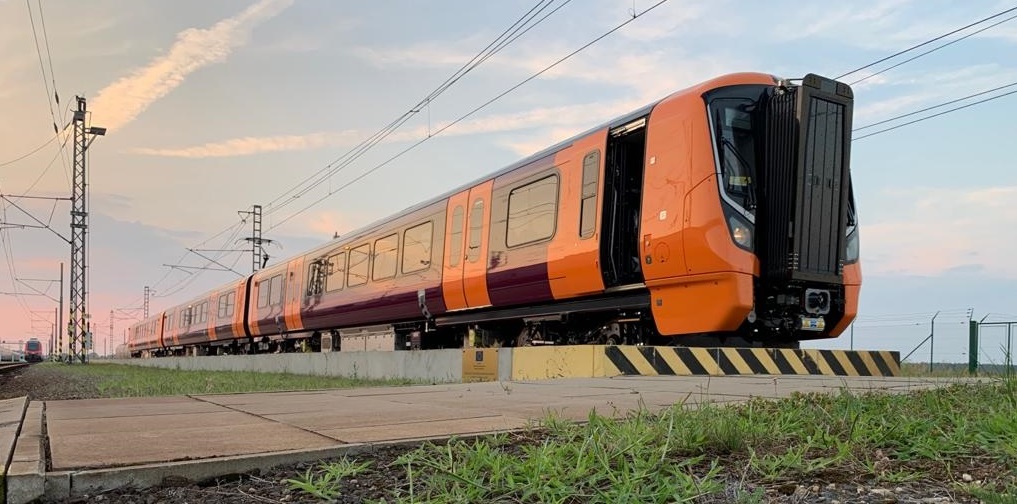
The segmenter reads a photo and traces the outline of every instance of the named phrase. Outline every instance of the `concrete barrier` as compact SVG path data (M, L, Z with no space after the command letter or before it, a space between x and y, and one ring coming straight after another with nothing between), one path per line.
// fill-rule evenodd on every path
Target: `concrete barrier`
M762 348L695 348L639 346L576 345L488 349L485 353L474 349L457 349L389 352L373 351L150 358L113 361L127 364L193 371L251 371L371 379L402 379L435 383L459 383L466 377L471 381L537 380L563 378L606 377L633 375L740 375L766 374L775 375L811 374L838 376L896 376L900 375L899 352L884 351L802 350ZM478 352L489 356L483 363L472 356Z
M295 374L370 379L401 379L439 383L462 382L462 351L457 349L441 350L384 352L365 352L297 353L245 355L203 356L116 360L110 362L150 367L191 371L240 371Z

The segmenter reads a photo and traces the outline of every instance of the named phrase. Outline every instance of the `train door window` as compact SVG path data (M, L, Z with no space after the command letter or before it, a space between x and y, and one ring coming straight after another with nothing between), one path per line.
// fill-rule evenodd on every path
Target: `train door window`
M584 239L592 237L596 229L597 203L597 198L599 182L600 166L600 151L596 150L589 153L584 157L581 198L580 219L580 237Z
M282 279L282 275L280 274L272 277L270 283L270 305L276 305L280 304L283 298Z
M470 213L469 219L470 227L469 225L467 260L471 263L476 262L480 254L484 209L484 201L478 198L473 204Z
M198 323L206 323L207 321L208 305L207 300L199 305L199 310Z
M394 277L396 273L398 254L398 234L393 234L376 240L374 245L375 255L373 264L372 279L377 280L385 279Z
M218 301L217 318L221 319L227 317L226 311L226 307L228 298L228 294L220 294L218 297Z
M257 283L258 295L258 308L264 308L268 306L269 302L269 295L270 291L269 284L270 283L263 280Z
M430 266L431 258L433 223L429 221L407 229L404 233L402 264L402 270L403 274L426 269Z
M226 316L229 317L233 316L235 308L235 304L236 292L230 292L227 296Z
M370 257L371 245L367 243L351 250L349 253L349 263L347 271L347 286L352 287L366 284L368 280L368 274L370 270Z
M325 289L329 292L343 289L343 283L346 266L346 252L340 252L329 257L328 262L326 266L327 272Z
M168 315L166 321L166 326L165 324L166 329L171 329L173 326L173 322L174 316L175 315L172 314Z
M533 243L550 238L554 235L556 222L559 178L557 175L552 175L513 189L509 195L506 243L509 248Z
M454 267L459 264L462 252L463 217L464 211L462 206L458 206L453 210L452 221L452 228L450 238L450 251L449 266Z

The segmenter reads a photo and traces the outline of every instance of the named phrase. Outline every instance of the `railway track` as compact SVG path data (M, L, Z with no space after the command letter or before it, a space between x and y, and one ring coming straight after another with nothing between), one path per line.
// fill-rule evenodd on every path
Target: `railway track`
M0 363L0 374L5 374L30 365L26 362L9 362L7 363Z

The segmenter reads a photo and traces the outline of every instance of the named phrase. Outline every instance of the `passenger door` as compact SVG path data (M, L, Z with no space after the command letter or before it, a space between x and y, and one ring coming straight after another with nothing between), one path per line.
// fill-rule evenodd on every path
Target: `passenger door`
M471 308L490 306L490 301L487 286L487 267L490 227L491 199L493 180L490 180L479 186L472 188L469 192L469 204L467 208L465 259L463 263L463 274L462 281L467 306Z
M490 204L493 181L488 181L478 186L450 197L447 208L445 248L443 266L443 293L447 310L451 311L471 307L481 307L490 305L487 287L487 263L491 202Z

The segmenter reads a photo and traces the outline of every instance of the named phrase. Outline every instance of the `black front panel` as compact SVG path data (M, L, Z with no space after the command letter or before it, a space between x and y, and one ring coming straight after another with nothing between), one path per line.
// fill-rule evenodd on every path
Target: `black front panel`
M845 179L845 139L846 105L814 96L807 92L803 95L804 139L802 143L799 184L800 202L798 206L794 244L798 260L797 271L805 274L823 276L839 276L843 253L845 202L847 198Z
M800 86L775 89L764 106L766 122L763 153L764 167L760 172L761 197L757 221L757 248L764 278L775 281L795 280L840 283L844 252L849 183L849 161L852 99L850 88L809 74Z

